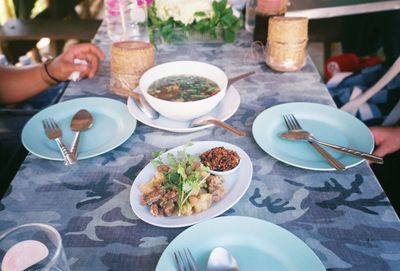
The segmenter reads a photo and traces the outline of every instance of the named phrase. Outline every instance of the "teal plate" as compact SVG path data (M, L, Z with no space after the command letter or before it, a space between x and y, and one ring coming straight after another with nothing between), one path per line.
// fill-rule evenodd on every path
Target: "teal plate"
M84 159L96 156L104 153L115 148L124 142L131 136L135 129L137 123L136 119L132 117L124 103L112 99L96 97L88 97L70 100L56 104L45 109L34 115L25 125L22 132L22 142L26 149L36 156L47 159L63 161L63 159L55 141L47 139L42 124L42 120L51 117L56 121L62 130L62 139L65 144L70 147L75 134L70 128L70 123L73 115L81 109L86 109L93 115L94 121L93 126L89 129L81 133L77 159Z
M236 216L229 216L215 218L195 225L187 229L180 234L170 243L161 256L157 265L156 271L170 271L177 270L173 253L184 248L190 248L193 255L199 265L200 270L206 270L208 258L213 248L221 246L227 249L236 259L242 271L274 270L275 271L303 270L312 271L326 271L325 267L311 249L300 239L288 231L276 225L266 221L250 217Z
M252 132L255 140L260 147L271 156L283 162L297 167L314 170L326 171L335 170L332 166L325 161L309 144L307 141L292 141L280 138L281 133L288 132L282 115L292 113L300 123L303 129L312 133L317 139L350 148L370 153L372 153L374 146L374 139L368 127L362 122L350 114L330 106L320 104L299 102L281 104L267 109L258 115L253 124ZM349 168L362 163L364 159L339 152L330 148L324 147L329 153Z

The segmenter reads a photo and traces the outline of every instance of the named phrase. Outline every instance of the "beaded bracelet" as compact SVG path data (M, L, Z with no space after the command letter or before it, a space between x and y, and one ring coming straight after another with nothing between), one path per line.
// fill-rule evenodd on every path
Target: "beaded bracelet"
M51 59L47 59L44 63L44 69L48 77L56 83L66 82L62 80L60 80L54 77L49 73L48 68L48 64L53 60Z

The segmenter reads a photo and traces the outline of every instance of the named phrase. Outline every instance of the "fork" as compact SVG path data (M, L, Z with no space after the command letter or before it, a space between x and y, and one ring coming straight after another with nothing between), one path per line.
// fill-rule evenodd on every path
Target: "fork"
M317 143L313 141L309 140L308 141L312 147L320 153L332 166L338 170L344 170L345 166L326 151ZM288 114L283 116L286 125L289 131L303 131L302 127L301 126L296 119L293 114Z
M197 263L192 254L189 248L184 248L182 252L178 250L179 251L174 252L174 256L177 268L178 271L198 271L200 270Z
M341 152L358 157L364 158L369 160L375 163L381 164L385 163L384 162L383 158L369 153L349 148L334 144L323 141L320 140L316 138L310 133L304 130L293 130L286 133L284 133L280 136L286 139L293 140L305 140L317 143L321 145L326 146ZM296 120L293 115L293 121L297 122L296 121Z
M66 165L70 165L74 164L78 161L77 160L75 155L69 151L65 144L61 141L62 132L57 123L54 119L50 118L42 120L42 124L44 128L47 137L52 140L55 140L59 148L64 159L65 166Z

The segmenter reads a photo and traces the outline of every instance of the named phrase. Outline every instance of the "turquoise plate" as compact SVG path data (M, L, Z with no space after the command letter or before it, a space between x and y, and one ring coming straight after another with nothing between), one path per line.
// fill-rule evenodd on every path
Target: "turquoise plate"
M77 159L84 159L96 156L104 153L115 148L124 142L131 136L135 129L137 123L136 119L132 117L124 103L112 99L95 97L88 97L70 100L56 104L45 109L34 115L25 125L22 132L22 142L26 149L35 155L42 158L62 161L63 159L55 141L47 139L42 124L42 120L51 117L56 121L62 130L62 139L65 144L70 147L75 134L70 128L70 123L73 115L81 109L86 109L93 115L94 121L93 126L89 129L81 133Z
M242 271L256 271L260 270L287 271L292 270L325 271L325 267L311 249L300 239L288 231L276 225L266 221L250 217L236 216L228 216L215 218L195 225L187 229L180 234L170 243L161 256L157 265L156 271L170 271L177 270L173 253L184 248L190 248L191 252L198 263L201 270L206 270L206 267L209 255L213 248L221 246L227 249L236 259Z
M253 124L252 132L256 142L263 150L273 157L281 161L294 166L307 169L324 171L335 170L332 166L325 161L309 144L307 141L293 141L282 139L279 135L284 132L288 132L282 115L292 113L300 123L303 129L309 131L318 139L346 147L370 153L372 153L374 146L374 139L368 127L363 123L352 115L333 107L321 104L300 102L298 103L287 103L274 106L264 111L258 115ZM329 153L345 165L346 169L362 163L364 159L339 152L330 148L324 147Z

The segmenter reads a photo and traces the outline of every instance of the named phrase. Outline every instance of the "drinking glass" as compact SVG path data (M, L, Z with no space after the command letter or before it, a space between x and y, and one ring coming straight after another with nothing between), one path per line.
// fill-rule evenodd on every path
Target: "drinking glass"
M70 271L64 251L61 237L57 230L50 225L38 223L31 223L18 226L5 231L5 232L0 235L0 255L1 271L20 270L34 270L57 271Z

